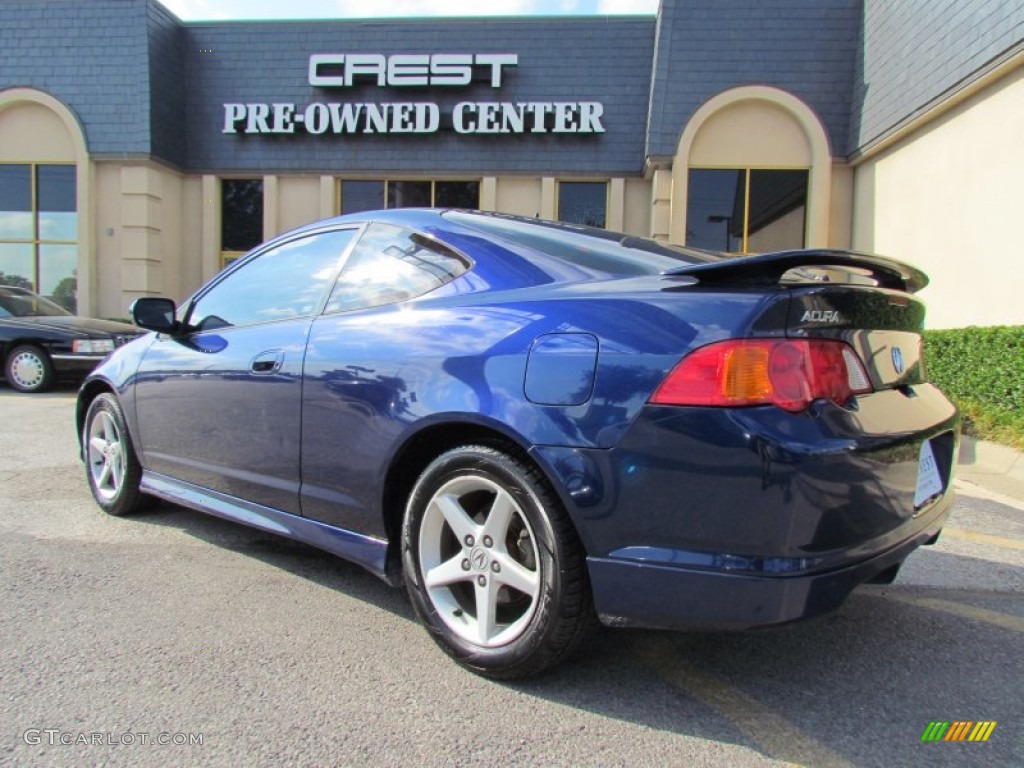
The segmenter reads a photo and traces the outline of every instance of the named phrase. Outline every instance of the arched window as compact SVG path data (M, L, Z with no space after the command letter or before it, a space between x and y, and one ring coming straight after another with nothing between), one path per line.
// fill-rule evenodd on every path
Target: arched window
M0 93L0 283L28 288L49 298L73 312L79 310L80 266L82 260L79 214L81 180L78 165L85 152L84 141L77 123L67 108L46 94L28 89L10 89Z
M674 242L733 253L751 253L827 245L831 158L825 133L812 111L792 95L778 89L761 86L746 86L721 93L699 108L683 132L673 166L672 220L670 238Z

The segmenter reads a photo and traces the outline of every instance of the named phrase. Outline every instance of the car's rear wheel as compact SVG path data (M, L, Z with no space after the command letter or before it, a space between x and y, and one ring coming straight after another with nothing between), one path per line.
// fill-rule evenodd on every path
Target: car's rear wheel
M140 490L142 468L136 456L119 403L111 393L102 393L92 400L87 411L81 440L88 481L94 500L109 514L119 516L131 514L144 508L150 500Z
M51 388L54 384L55 376L52 364L47 354L37 347L29 345L23 345L14 349L8 357L5 366L5 377L10 386L19 391L29 393L43 392Z
M533 675L559 662L572 651L593 622L593 609L582 546L559 500L535 466L504 452L487 446L464 446L447 452L430 464L419 478L408 501L403 528L403 563L406 582L414 607L436 641L454 659L471 670L490 677L506 679Z

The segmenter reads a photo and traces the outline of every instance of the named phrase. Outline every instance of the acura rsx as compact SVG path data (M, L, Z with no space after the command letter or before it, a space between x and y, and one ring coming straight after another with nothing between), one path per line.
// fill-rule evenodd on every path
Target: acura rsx
M738 629L781 624L835 609L862 582L890 582L913 549L936 540L949 513L959 422L955 407L927 380L921 349L923 273L880 255L807 249L733 258L606 231L480 212L406 209L340 217L292 231L252 250L178 307L169 299L141 298L131 307L135 323L151 332L114 351L88 378L78 394L77 422L88 482L98 505L113 515L129 515L155 497L299 540L353 561L394 585L405 585L415 610L437 643L459 663L487 677L510 678L534 674L564 659L595 623L628 627Z

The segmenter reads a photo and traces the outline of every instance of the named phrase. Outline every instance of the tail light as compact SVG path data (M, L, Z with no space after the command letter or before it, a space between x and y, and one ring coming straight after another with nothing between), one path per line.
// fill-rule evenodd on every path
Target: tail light
M872 391L870 381L859 358L852 348L843 342L826 340L755 339L718 342L698 349L688 355L673 369L651 397L650 402L663 405L740 406L773 404L792 412L804 411L815 399L826 399L842 405L853 395Z

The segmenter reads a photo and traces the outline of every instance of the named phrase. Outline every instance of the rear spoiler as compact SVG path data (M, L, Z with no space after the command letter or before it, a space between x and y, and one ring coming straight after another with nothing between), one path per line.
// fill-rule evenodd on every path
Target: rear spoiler
M881 287L914 293L928 285L928 277L921 271L902 262L878 255L831 249L810 249L777 252L751 256L743 256L665 270L661 274L668 276L684 275L696 278L703 284L728 284L775 285L785 273L795 268L808 267L851 269L869 273Z

